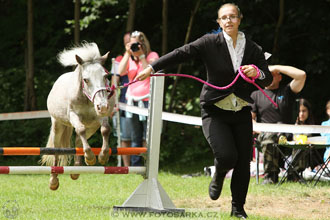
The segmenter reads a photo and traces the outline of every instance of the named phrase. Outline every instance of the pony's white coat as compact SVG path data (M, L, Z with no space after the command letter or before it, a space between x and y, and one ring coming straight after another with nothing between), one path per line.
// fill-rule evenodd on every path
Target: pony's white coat
M48 140L47 147L66 148L70 147L72 132L74 128L77 135L75 142L76 147L84 147L85 156L85 162L89 165L95 164L96 159L87 141L100 127L103 140L102 149L98 157L100 164L105 164L109 157L109 147L108 140L110 132L108 117L112 111L115 103L114 95L108 100L108 91L98 88L104 88L106 84L109 84L105 71L102 65L106 59L108 54L101 56L98 48L95 43L84 43L81 47L76 47L63 51L58 55L58 59L61 64L65 66L78 65L73 72L68 72L60 76L54 84L47 98L47 107L50 114L52 123ZM64 166L69 164L70 160L70 156L64 155L59 156L45 155L42 158L41 163L51 166ZM50 188L54 190L58 188L58 181L56 173L51 175ZM86 95L92 95L93 91L99 90L95 95L94 103L88 99ZM75 165L80 165L80 158L75 156ZM73 175L72 178L75 179L79 177ZM83 86L85 93L83 92Z

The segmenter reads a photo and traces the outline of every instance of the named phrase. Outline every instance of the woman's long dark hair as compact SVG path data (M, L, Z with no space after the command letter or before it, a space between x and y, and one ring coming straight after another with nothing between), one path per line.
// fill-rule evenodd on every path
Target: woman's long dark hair
M298 115L296 120L296 124L300 125L303 124L310 125L314 125L315 123L314 118L312 112L312 107L309 101L303 98L300 98L299 100L298 111ZM304 105L308 110L308 116L305 122L304 123L299 120L299 112L300 106Z

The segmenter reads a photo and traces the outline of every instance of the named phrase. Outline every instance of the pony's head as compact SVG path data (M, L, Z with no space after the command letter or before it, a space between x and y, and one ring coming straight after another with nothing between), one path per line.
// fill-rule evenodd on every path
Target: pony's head
M95 43L85 43L80 47L76 47L69 50L66 50L59 54L59 60L64 66L73 65L78 65L77 69L80 75L83 92L87 97L94 105L95 110L98 116L103 116L110 115L112 110L113 106L111 102L113 101L109 96L110 88L109 86L108 73L103 66L108 56L109 52L102 56L101 56L98 48Z

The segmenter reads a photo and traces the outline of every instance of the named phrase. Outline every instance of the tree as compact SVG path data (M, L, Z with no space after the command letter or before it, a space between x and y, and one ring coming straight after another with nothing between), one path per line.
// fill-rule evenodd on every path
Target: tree
M27 64L25 92L24 109L26 111L35 110L36 108L36 99L34 89L34 58L33 37L33 0L28 0L27 9L27 18L28 22L27 31L27 60L26 64Z
M163 55L167 53L168 41L167 34L168 36L168 0L163 0L162 17L162 50L161 54Z
M27 102L31 103L31 98L27 98L29 81L29 91L34 92L37 109L45 110L47 95L54 81L65 71L56 60L57 52L73 44L75 23L73 16L74 6L73 1L33 1L33 17L36 22L32 23L31 28L27 28L29 19L26 12L28 4L32 5L32 0L2 0L0 10L0 93L1 112L10 112L23 111ZM324 109L326 101L330 99L329 75L330 54L327 45L330 40L329 13L330 2L325 0L316 1L311 4L303 4L298 0L251 0L248 4L243 0L236 0L244 15L240 28L246 35L268 52L275 52L268 62L295 66L306 71L307 75L306 83L301 95L312 102L314 115L318 123L327 118ZM95 41L103 53L111 50L111 57L123 52L122 38L124 31L138 29L146 33L154 51L163 54L219 28L216 22L217 10L220 5L229 1L201 1L192 22L193 11L198 1L184 0L177 1L161 0L130 0L80 0L80 40ZM192 161L194 155L200 157L208 148L200 129L175 123L168 123L167 131L162 134L167 137L161 142L165 146L160 156L163 161ZM172 108L171 112L196 116L200 115L199 102L199 95L202 84L193 80L180 78L175 87L175 95L170 94L174 89L174 78L166 76L165 109ZM49 119L43 121L31 120L22 127L21 122L0 122L1 131L0 138L2 145L18 145L43 146L41 142L47 140ZM195 59L183 64L181 72L205 79L206 73L201 60ZM167 72L178 72L177 66L167 67ZM98 138L91 140L91 144L98 146ZM29 68L33 69L33 76L28 76ZM188 145L186 140L193 142L195 146ZM26 29L31 30L27 37ZM28 61L28 56L34 59ZM15 136L19 132L20 137Z
M188 27L187 28L186 36L185 37L184 44L187 44L189 41L193 24L195 16L199 8L199 7L201 0L197 0L196 4L195 5L194 9L191 13L191 14ZM178 81L179 79L177 76L174 82L173 89L172 88L170 99L168 111L171 112L173 107L174 98ZM177 72L178 73L180 74L182 69L182 65L181 63L178 67Z
M74 17L74 41L76 45L78 45L80 40L80 0L75 0L75 4Z
M126 32L130 32L133 31L134 25L135 14L136 8L136 0L129 0L129 9L127 22L126 27Z
M275 30L274 36L274 40L272 53L275 61L276 59L278 63L278 54L279 44L280 30L281 27L284 19L284 0L280 0L279 3L279 15Z

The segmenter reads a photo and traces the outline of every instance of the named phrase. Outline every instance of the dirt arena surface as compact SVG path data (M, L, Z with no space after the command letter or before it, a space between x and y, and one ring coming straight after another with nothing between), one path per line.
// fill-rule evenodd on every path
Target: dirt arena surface
M248 215L256 215L260 217L264 216L266 217L280 219L284 218L295 219L318 220L325 220L330 219L330 188L325 192L320 192L316 190L311 194L305 193L302 195L295 196L290 194L285 196L269 195L255 196L248 193L247 201L245 208ZM222 210L227 212L231 212L231 197L227 196L222 196L219 200L213 201L208 198L202 198L194 200L189 199L185 200L179 200L175 201L176 207L188 207L194 209L202 209L216 211Z

